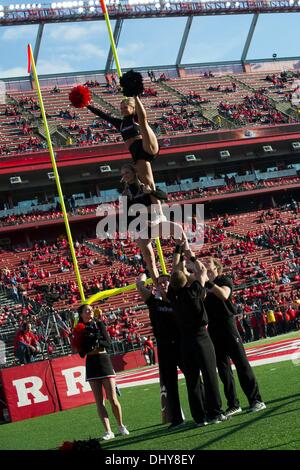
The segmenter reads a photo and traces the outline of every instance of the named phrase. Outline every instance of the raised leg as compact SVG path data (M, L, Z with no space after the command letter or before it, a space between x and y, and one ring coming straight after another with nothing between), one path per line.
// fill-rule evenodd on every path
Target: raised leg
M141 251L144 261L145 261L151 277L155 286L157 285L157 279L159 275L159 273L156 264L155 256L151 242L151 240L146 240L141 238L137 240L137 243Z
M147 121L147 117L145 109L139 97L137 95L135 98L135 108L139 123L142 137L143 141L143 147L146 152L152 155L157 155L159 148L156 136L154 132L149 125Z

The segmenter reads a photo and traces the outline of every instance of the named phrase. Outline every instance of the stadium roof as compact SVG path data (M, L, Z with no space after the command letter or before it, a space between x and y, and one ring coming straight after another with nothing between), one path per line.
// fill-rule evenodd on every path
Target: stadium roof
M257 1L194 1L138 0L130 0L126 1L118 0L107 0L107 8L111 19L123 19L163 17L198 16L203 16L236 14L283 13L300 12L300 6L297 0L287 0L275 1L271 0ZM5 6L0 6L0 26L14 25L61 22L90 21L99 20L104 18L99 2L94 0L78 0L80 1L53 2L48 4L34 3L18 3Z
M300 13L300 0L287 0L275 1L271 0L257 1L189 1L183 2L179 1L155 0L107 0L106 2L110 18L114 23L114 33L115 41L118 46L123 26L126 20L169 18L182 18L183 27L178 30L179 43L169 45L173 48L177 47L176 61L162 62L171 66L180 66L189 40L190 31L195 17L246 15L249 17L249 26L243 23L244 36L241 40L242 47L239 57L231 61L221 60L217 62L213 61L193 62L189 61L189 65L197 64L201 65L228 64L245 64L254 34L258 19L265 14L280 13ZM13 3L5 5L0 5L0 26L38 25L36 36L34 51L35 60L37 61L42 40L45 24L72 23L78 23L103 21L104 17L98 0L81 0L75 1L44 3ZM113 58L111 49L106 52L107 56L105 67L105 72L113 68ZM299 58L289 54L288 60L294 60ZM155 67L150 62L142 68ZM279 60L274 50L273 59ZM273 60L269 55L266 60ZM80 70L85 70L85 66Z

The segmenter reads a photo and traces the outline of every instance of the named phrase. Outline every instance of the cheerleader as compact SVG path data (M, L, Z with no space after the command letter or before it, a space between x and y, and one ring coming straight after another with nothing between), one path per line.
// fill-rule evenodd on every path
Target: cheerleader
M145 185L150 187L153 192L156 189L152 170L151 163L158 155L159 151L159 145L155 134L149 125L145 109L139 97L144 92L142 75L131 70L122 76L120 80L120 84L126 97L121 101L120 110L122 118L118 118L110 115L90 104L91 98L89 89L82 86L78 86L73 89L69 96L70 100L74 106L79 108L86 107L97 116L113 125L119 131L129 150L136 168L139 180ZM150 196L153 204L158 204L159 212L156 223L165 219L161 207L160 200L156 198L154 193Z
M164 220L151 228L151 212L148 210L151 209L151 196L153 195L159 200L167 200L167 194L158 189L154 190L142 184L138 177L136 169L132 164L125 164L121 169L122 178L121 180L124 184L124 190L122 194L127 197L127 210L134 204L140 204L144 206L147 211L148 226L140 227L140 231L133 234L141 251L142 255L154 284L156 287L159 274L156 264L155 256L152 244L152 239L161 237L165 233L170 233L174 238L176 243L183 244L183 250L188 252L189 249L188 242L181 226L173 222ZM128 215L128 224L135 217Z
M112 410L118 425L119 431L122 435L128 435L129 433L122 420L122 409L117 397L115 379L116 375L111 362L110 357L107 351L111 343L111 341L104 324L101 320L95 321L93 308L89 305L81 305L78 310L79 320L73 332L73 338L72 345L75 352L78 352L81 357L86 357L86 379L90 384L96 402L98 413L103 423L105 429L104 440L109 440L114 438L115 436L111 429L109 418L105 405L105 398L103 394L103 388L107 399L110 402Z

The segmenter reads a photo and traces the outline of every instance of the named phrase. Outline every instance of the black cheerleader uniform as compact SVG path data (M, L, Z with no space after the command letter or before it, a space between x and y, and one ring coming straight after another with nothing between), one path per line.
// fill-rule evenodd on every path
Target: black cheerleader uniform
M125 188L122 195L127 197L127 219L129 224L135 219L136 215L131 215L130 208L132 206L135 204L140 204L146 207L148 211L147 221L150 223L151 221L151 213L149 210L153 204L150 196L152 195L160 200L167 200L168 196L165 192L159 189L154 190L149 194L145 193L143 189L144 185L138 181L130 184L126 184ZM150 228L148 224L147 226L138 228L141 231L148 230L148 235L150 239Z
M125 142L130 138L135 137L141 135L140 127L136 120L138 118L134 115L125 116L123 119L111 116L97 108L93 107L95 106L88 105L87 108L96 115L111 124L120 132L122 137ZM144 150L143 145L142 139L137 139L130 145L129 150L135 164L139 160L143 160L151 162L156 158L158 154L154 155L148 153Z
M116 377L116 375L112 365L110 357L106 350L111 345L111 340L108 334L105 326L102 321L93 322L86 324L85 333L85 337L80 354L83 358L86 354L86 381Z

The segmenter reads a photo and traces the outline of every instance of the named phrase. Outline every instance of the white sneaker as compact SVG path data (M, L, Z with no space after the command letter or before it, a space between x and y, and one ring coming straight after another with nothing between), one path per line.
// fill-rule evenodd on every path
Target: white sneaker
M111 439L115 438L115 436L113 432L106 432L102 438L103 440L107 441Z
M204 420L198 423L196 423L196 427L203 427L209 424L208 423L206 420Z
M221 414L213 418L209 419L208 420L208 424L220 424L222 422L226 421L231 418L224 415L225 414Z
M123 435L129 435L129 432L127 428L123 425L119 427L119 432Z
M261 411L262 410L266 409L266 406L264 402L257 401L249 408L248 413Z
M225 416L232 416L234 415L242 412L242 408L240 407L230 407L232 408L228 408L225 413Z

